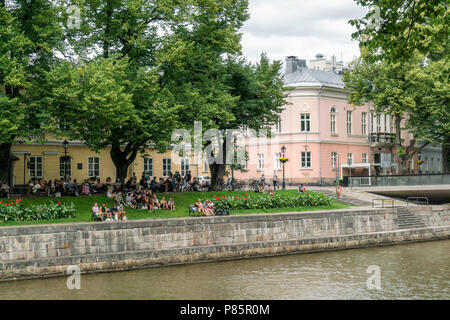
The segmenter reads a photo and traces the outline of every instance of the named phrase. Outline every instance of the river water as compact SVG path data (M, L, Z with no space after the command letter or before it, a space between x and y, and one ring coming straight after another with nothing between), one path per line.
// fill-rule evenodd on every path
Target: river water
M81 275L81 290L68 290L66 277L8 282L0 283L0 299L118 299L122 300L133 299L209 299L213 300L254 299L294 300L301 299L450 299L450 241L430 242L305 254L277 257L176 266L112 273ZM367 282L374 273L367 273L368 266L379 266L380 289L368 289Z

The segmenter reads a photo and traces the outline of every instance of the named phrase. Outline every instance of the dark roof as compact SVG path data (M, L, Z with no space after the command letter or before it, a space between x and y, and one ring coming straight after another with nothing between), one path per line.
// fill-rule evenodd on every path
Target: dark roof
M286 86L323 86L344 89L344 84L342 80L342 75L337 74L331 71L318 70L316 69L302 68L293 73L285 74L284 78L284 82Z

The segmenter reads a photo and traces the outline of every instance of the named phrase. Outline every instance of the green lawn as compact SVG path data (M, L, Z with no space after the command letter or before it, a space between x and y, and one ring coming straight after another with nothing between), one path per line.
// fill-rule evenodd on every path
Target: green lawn
M154 211L151 213L147 211L135 210L126 207L126 213L128 220L156 219L165 218L178 218L188 216L188 210L189 206L195 203L197 199L213 199L213 195L220 196L242 196L246 195L256 197L261 196L261 194L247 191L239 191L229 192L226 191L222 192L209 192L187 193L175 193L159 194L158 199L165 195L167 201L172 196L176 206L176 212L164 211ZM81 196L79 197L49 198L24 198L22 202L24 206L50 203L49 201L65 203L69 204L73 202L76 208L76 218L70 219L46 220L27 222L0 222L0 226L29 225L37 224L91 222L91 208L96 201L100 205L104 203L111 208L115 203L105 196ZM262 213L290 212L341 209L350 207L346 204L332 200L332 206L288 208L261 210L242 210L230 212L232 215ZM280 190L276 193L293 195L298 193L296 190ZM0 199L0 201L13 201L10 199Z

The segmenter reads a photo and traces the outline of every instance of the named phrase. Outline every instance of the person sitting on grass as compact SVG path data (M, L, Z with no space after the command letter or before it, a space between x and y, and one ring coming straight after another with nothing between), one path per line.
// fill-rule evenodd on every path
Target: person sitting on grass
M128 206L133 209L136 207L136 203L134 199L133 192L128 192L127 196L126 197L126 206Z
M175 206L173 198L171 197L168 202L168 210L173 211L175 211Z
M204 208L202 203L200 199L198 199L195 205L195 208L197 212L201 215L202 215L202 214L206 216Z
M119 205L117 208L117 213L119 222L120 221L124 221L125 213L123 205Z
M92 208L92 212L95 216L97 219L102 220L102 217L100 213L100 208L99 208L97 203L96 202Z
M210 216L214 215L214 211L213 206L214 206L211 201L207 200L206 200L204 204L204 209L206 216Z
M103 203L101 208L100 209L100 216L102 221L106 221L105 220L108 216L108 210L105 204Z
M167 202L166 203L165 197L162 197L162 198L160 202L160 206L162 210L169 210Z
M160 210L161 208L159 201L156 196L156 194L153 194L153 205L155 210Z

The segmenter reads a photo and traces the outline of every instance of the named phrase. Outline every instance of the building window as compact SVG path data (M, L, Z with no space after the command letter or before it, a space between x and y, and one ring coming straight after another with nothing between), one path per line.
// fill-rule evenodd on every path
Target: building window
M414 156L411 160L411 166L410 167L412 172L414 172L415 167L414 166L415 161Z
M171 164L171 159L169 158L164 158L163 161L163 177L168 177L170 172L172 171Z
M144 158L144 172L150 174L148 175L153 176L153 159L151 158Z
M264 168L264 154L258 154L258 170L263 170Z
M367 114L366 112L362 112L362 135L366 135L367 133Z
M434 173L434 159L435 158L431 157L431 173Z
M332 134L335 134L336 132L336 109L333 107L330 112L330 130Z
M302 152L301 155L301 168L303 169L307 169L311 168L311 152Z
M181 176L186 176L188 173L190 169L190 165L189 160L190 159L184 158L182 159L181 160ZM170 170L169 171L170 173Z
M275 130L277 131L274 131L278 134L281 133L281 120L278 120L276 124Z
M352 134L352 113L351 111L347 111L347 132L348 134Z
M437 158L437 173L441 173L441 167L440 158Z
M384 114L384 131L385 133L388 132L388 115L386 114Z
M425 166L426 170L425 168L427 175L429 172L429 168L428 157L425 157Z
M30 166L29 173L30 178L42 178L43 174L43 158L38 156L32 156L31 158L30 156L29 162Z
M381 115L379 114L377 114L377 119L376 117L377 125L376 132L379 133L381 132Z
M393 130L393 119L392 115L389 115L389 132L391 133L395 132Z
M337 152L332 152L331 155L331 159L332 169L336 169L337 167L337 159L338 155Z
M60 157L59 160L59 176L60 178L64 178L67 171L68 177L69 179L72 175L72 158L68 158L66 162L64 161L64 157Z
M362 163L368 163L368 160L367 155L368 154L364 153L362 155Z
M301 114L301 132L310 132L310 114Z
M347 162L350 166L351 165L353 164L353 153L348 153L348 157Z
M100 177L100 158L98 157L88 157L88 176L91 178L95 178Z
M277 153L275 154L274 165L274 169L277 170L281 169L281 163L280 159L281 157L281 153Z

